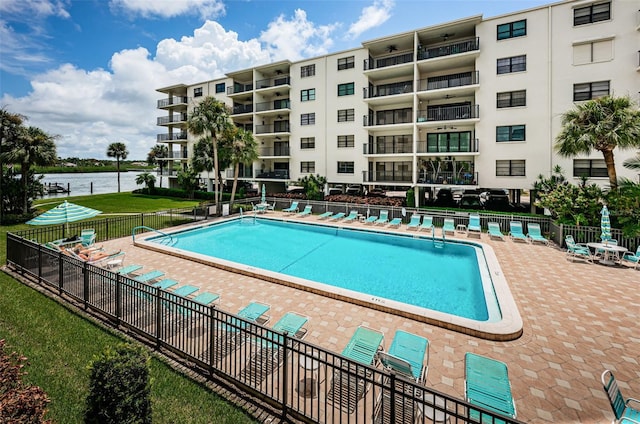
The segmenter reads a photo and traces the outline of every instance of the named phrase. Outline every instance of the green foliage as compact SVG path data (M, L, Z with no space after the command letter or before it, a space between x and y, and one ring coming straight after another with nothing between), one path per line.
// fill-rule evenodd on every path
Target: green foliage
M305 191L306 198L310 200L324 200L324 187L327 181L325 177L319 175L315 175L311 174L302 178L298 180L297 184L303 187Z
M198 172L191 167L189 167L185 170L178 171L177 176L178 185L188 194L188 199L193 199L195 190L198 188Z
M156 179L155 176L150 173L146 172L145 172L143 173L142 173L137 176L135 181L137 185L145 185L145 189L147 193L147 194L151 194L155 186Z
M38 424L45 423L44 417L47 412L47 405L50 401L44 391L39 387L33 385L25 384L22 380L22 376L26 374L24 368L27 364L27 358L14 352L9 353L5 352L6 341L0 339L0 422L5 423L28 423Z
M406 193L406 206L409 207L415 207L415 192L413 188L410 188Z
M627 237L636 237L640 236L640 184L624 179L619 182L618 190L611 190L607 196L607 202L611 214L612 224L621 227L623 234Z
M19 173L15 169L3 167L1 176L2 180L2 201L1 205L2 209L2 224L7 224L20 222L24 222L33 217L32 207L33 199L38 197L42 197L44 193L42 184L40 182L43 176L36 177L34 171L30 170L26 172L26 186ZM25 197L25 190L26 188L27 208L27 212L23 211L23 200Z
M85 412L85 423L105 424L136 423L151 423L151 412L149 366L149 355L142 347L129 344L120 344L114 348L109 347L99 356L93 359L90 364L90 378L89 393L87 399L87 408Z

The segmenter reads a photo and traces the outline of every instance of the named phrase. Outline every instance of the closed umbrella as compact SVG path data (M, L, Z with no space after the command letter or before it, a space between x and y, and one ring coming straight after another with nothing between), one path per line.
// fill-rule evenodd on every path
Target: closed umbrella
M609 212L606 205L602 207L601 214L601 240L606 243L607 241L611 240L611 228L610 221Z
M266 189L264 184L262 185L261 202L262 204L266 204Z
M102 212L100 211L65 201L63 203L47 211L27 222L27 224L34 225L42 225L65 224L65 236L68 231L68 223L94 217L100 214Z

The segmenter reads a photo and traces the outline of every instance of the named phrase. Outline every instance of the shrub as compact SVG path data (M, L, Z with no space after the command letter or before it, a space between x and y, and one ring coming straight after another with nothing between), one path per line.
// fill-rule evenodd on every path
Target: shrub
M85 423L115 424L120 423L151 423L150 383L149 378L149 355L142 347L126 344L120 344L113 348L109 347L99 356L90 363L90 384L85 413Z

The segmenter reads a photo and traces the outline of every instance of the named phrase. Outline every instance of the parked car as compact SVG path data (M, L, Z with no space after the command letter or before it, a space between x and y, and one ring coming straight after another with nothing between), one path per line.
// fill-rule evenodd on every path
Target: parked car
M254 184L248 181L237 181L236 193L239 193L243 188L244 190L245 196L252 197L258 195L259 191L254 185ZM227 181L227 183L223 185L223 192L227 193L231 193L233 185L233 181Z
M386 195L385 191L379 188L375 188L373 189L368 191L366 195L372 197L385 197Z
M436 206L447 207L451 207L455 206L455 203L451 189L447 188L440 188L436 194L436 198L434 203Z
M501 189L493 189L486 191L481 194L481 199L484 197L483 205L485 209L499 211L508 211L512 209L507 192Z
M483 205L480 199L480 195L476 193L466 193L462 195L462 196L458 204L459 207L465 209L482 209Z
M348 186L346 190L346 194L351 195L360 195L361 193L361 187L359 186Z

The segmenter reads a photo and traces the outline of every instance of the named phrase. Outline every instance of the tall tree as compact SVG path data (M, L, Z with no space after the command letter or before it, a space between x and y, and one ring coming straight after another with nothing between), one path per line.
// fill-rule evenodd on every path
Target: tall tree
M160 187L162 187L162 177L164 166L166 165L165 161L159 159L168 158L169 154L168 153L168 146L164 144L157 144L149 151L147 158L147 163L151 165L158 165L160 172Z
M210 138L206 137L203 137L196 142L193 148L193 151L191 165L195 171L199 173L205 171L207 172L207 177L209 180L209 173L215 168L214 157L214 145Z
M233 204L237 187L237 183L239 175L240 164L250 165L254 161L258 159L257 143L251 132L245 130L234 126L228 130L226 136L230 140L231 150L231 161L234 166L234 177L231 196L230 203Z
M129 153L127 149L125 144L121 142L114 142L116 143L111 143L108 147L106 152L108 157L115 157L117 162L117 174L118 192L120 192L120 160L126 159Z
M188 116L187 123L188 130L195 135L210 139L213 146L214 169L218 175L220 171L220 164L218 158L218 140L226 129L231 125L228 109L225 104L208 95L195 107L192 113ZM215 180L214 195L216 210L220 210L218 206L220 197L219 182L217 177Z
M616 147L623 149L635 147L640 147L640 112L629 97L616 97L606 96L579 104L573 109L562 115L562 123L563 127L556 139L556 149L561 156L569 157L581 154L589 154L594 150L602 151L607 169L611 189L615 190L618 185L613 152Z
M3 152L6 148L3 149L3 145L7 145L8 141L13 139L17 136L18 130L22 125L26 118L21 115L9 112L4 107L0 109L0 223L2 225L5 208L5 198L4 194L6 190L3 187L3 182L5 178Z
M3 147L3 161L11 163L16 163L20 165L23 196L22 203L22 214L29 214L29 185L31 178L29 178L31 167L35 165L44 166L54 164L57 158L56 148L54 140L58 137L54 136L48 134L39 128L30 126L26 128L20 127L15 137L8 139L5 147Z

